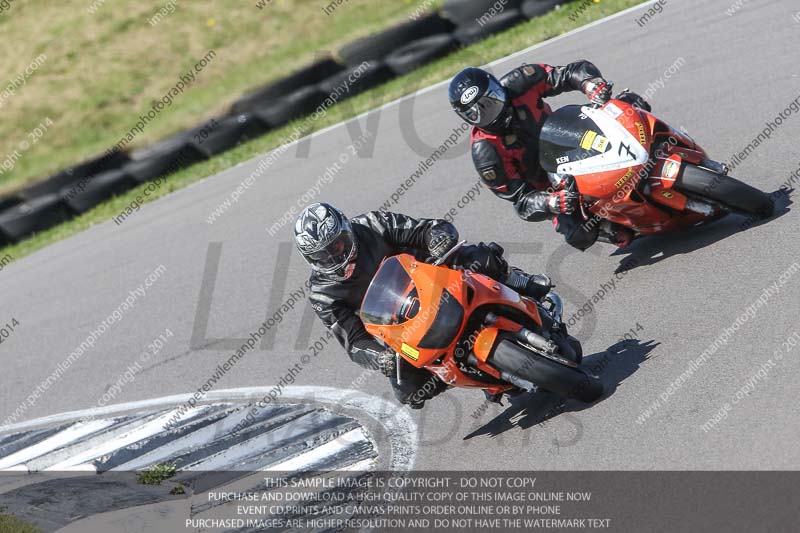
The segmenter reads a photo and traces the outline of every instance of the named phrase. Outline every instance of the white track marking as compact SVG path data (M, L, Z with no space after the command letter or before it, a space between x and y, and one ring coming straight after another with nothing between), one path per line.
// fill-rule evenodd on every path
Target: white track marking
M20 450L10 455L0 459L0 470L5 470L16 466L15 471L26 471L28 468L21 464L35 458L46 454L59 448L76 441L86 436L106 428L114 424L114 420L105 419L107 420L95 420L85 423L77 423L55 434L32 446Z
M365 459L355 463L337 469L337 471L342 472L360 472L367 471L375 465L375 459L371 458L369 459Z
M292 458L276 464L264 469L265 472L293 472L298 470L310 468L317 464L321 463L326 459L356 444L370 442L362 428L358 428L347 432L332 440L320 446L311 449Z
M355 390L308 386L291 386L285 388L277 403L302 403L311 401L336 412L341 408L352 410L356 417L360 413L378 422L383 428L383 432L392 450L377 450L390 458L387 469L394 470L411 470L416 459L418 433L416 423L407 409L401 408L395 403ZM86 418L100 419L143 410L174 407L185 404L194 393L183 394L52 415L38 419L0 427L0 436ZM231 401L258 400L266 396L274 387L267 386L210 391L199 405ZM84 452L80 457L76 456L51 466L48 470L58 470L67 465L77 467L76 457L83 463L97 457L97 448L90 453ZM95 470L93 466L89 469L83 465L89 472ZM123 434L116 442L122 442ZM100 449L100 454L107 453ZM170 417L171 413L162 416Z
M234 429L236 425L245 418L247 410L234 413L218 421L164 444L156 449L134 458L127 462L119 465L111 470L116 471L134 471L152 465L200 444L213 441L216 435L226 433Z
M90 461L103 455L111 453L133 443L163 431L165 423L172 420L178 409L168 412L130 431L98 445L87 449L71 457L46 468L45 471L96 471L96 467ZM178 422L197 416L202 413L204 409L191 409L179 415Z

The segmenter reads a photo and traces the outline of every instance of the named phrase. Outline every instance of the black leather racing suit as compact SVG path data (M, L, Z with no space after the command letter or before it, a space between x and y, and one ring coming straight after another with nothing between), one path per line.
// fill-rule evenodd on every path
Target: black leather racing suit
M366 368L378 369L374 357L387 349L368 333L358 315L362 300L373 277L384 258L404 252L410 253L422 261L430 257L429 250L431 228L440 228L444 225L457 235L455 228L448 221L431 219L417 219L397 213L374 211L350 219L358 247L358 253L355 270L349 279L343 280L332 279L316 271L312 272L310 299L313 308L324 324L339 341L353 361ZM456 253L452 265L468 266L472 270L502 281L508 273L508 266L502 257L500 248L482 244L465 246ZM407 403L418 390L426 390L426 395L415 399L427 399L444 390L446 385L426 371L417 368L403 361L401 370L403 378L400 386L394 376L389 378L397 398L402 403Z

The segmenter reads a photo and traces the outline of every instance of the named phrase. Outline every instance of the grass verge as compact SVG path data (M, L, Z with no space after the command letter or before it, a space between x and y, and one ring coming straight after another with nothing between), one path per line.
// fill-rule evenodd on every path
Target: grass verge
M582 10L583 0L576 0L546 15L523 23L483 41L455 52L422 68L332 107L313 124L313 129L304 133L309 133L340 122L422 88L449 78L466 65L480 65L557 36L594 21L641 3L641 0L604 0ZM160 188L143 199L148 202L276 148L282 144L302 119L270 132L266 135L208 160L168 176ZM0 257L7 254L18 259L44 247L116 216L140 196L147 185L143 185L104 203L76 218L38 234L20 243L0 249Z
M11 514L7 513L4 508L0 508L0 533L42 533L42 530L38 526L24 521Z
M139 2L135 0L79 0L75 2L54 2L50 0L17 0L7 9L0 9L0 32L10 48L3 58L3 73L0 77L0 160L11 163L0 166L0 195L111 148L178 80L178 76L189 69L211 49L217 54L202 72L135 138L134 145L147 145L179 130L184 130L226 110L232 100L254 87L311 63L323 51L337 50L343 43L407 19L417 6L417 0L382 1L349 0L329 15L322 10L326 3L315 0L271 0L259 10L253 0L236 2L213 0ZM32 137L28 134L49 117L53 123ZM430 3L434 8L441 0Z

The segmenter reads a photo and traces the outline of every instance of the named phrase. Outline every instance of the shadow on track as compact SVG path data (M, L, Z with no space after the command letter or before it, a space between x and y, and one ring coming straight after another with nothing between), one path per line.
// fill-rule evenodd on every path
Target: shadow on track
M785 215L790 211L789 207L792 203L790 196L794 189L784 190L780 189L769 194L775 201L775 209L773 214L770 218L764 219L736 214L731 214L715 221L704 224L673 233L648 236L636 240L627 248L615 251L612 256L625 256L621 260L616 272L633 269L654 264L672 256L690 253L736 234L770 222Z
M464 440L483 435L495 437L513 428L528 429L564 413L577 412L591 407L613 395L621 383L639 369L640 365L659 344L653 340L647 341L634 340L617 342L605 351L584 357L583 366L590 372L598 376L603 382L605 390L603 397L597 402L588 405L574 400L566 400L550 392L523 393L513 398L504 411L488 422L465 436Z

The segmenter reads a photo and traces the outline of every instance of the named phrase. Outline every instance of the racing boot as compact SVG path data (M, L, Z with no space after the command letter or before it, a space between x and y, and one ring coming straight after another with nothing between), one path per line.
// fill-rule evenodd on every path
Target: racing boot
M538 274L530 275L517 268L511 268L508 273L503 283L509 287L517 291L520 295L529 297L538 301L548 294L553 286L549 277L542 274Z

